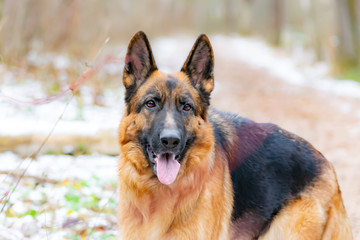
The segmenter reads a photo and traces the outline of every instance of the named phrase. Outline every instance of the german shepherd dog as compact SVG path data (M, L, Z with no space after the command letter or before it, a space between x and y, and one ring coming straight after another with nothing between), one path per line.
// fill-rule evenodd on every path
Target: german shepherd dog
M121 239L197 239L236 239L283 240L352 239L351 227L343 203L342 197L333 167L314 147L301 138L270 123L257 123L240 116L215 110L210 107L210 94L214 87L214 57L212 47L206 34L199 36L180 71L170 74L159 72L146 34L140 31L131 40L127 51L123 75L126 109L119 127L119 140L121 151L119 162L119 182L120 196L118 212L119 227Z

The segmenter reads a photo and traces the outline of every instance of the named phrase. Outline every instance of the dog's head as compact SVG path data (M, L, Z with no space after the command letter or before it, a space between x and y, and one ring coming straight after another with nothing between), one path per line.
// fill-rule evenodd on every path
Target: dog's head
M167 74L158 71L148 39L143 32L139 32L131 39L126 55L123 76L123 83L126 89L125 96L126 110L119 131L122 152L138 171L144 174L156 175L160 182L167 185L172 183L191 166L198 164L209 155L213 145L213 135L211 127L207 120L207 115L209 106L210 94L214 86L214 78L213 74L214 62L212 47L206 35L200 35L196 41L181 70L175 73Z

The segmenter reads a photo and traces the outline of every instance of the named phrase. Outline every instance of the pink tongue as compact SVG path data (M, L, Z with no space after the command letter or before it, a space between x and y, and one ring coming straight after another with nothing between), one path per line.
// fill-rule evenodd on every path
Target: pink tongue
M180 168L180 166L179 162L175 160L175 155L173 154L162 154L162 155L154 159L156 162L156 166L157 176L160 182L167 185L173 183L176 178Z

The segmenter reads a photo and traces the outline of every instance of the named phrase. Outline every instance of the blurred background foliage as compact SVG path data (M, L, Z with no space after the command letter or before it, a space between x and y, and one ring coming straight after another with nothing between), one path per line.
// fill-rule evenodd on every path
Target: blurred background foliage
M32 49L44 51L52 51L69 54L76 57L90 59L94 57L106 38L111 38L110 44L126 43L135 32L142 29L152 37L178 33L184 33L199 34L200 32L225 34L238 33L244 36L253 36L262 38L272 45L288 49L300 46L314 52L315 60L325 61L330 64L333 76L359 80L360 74L360 0L226 0L222 1L212 0L108 0L104 1L88 0L0 0L0 52L2 62L19 66L26 65L24 58Z

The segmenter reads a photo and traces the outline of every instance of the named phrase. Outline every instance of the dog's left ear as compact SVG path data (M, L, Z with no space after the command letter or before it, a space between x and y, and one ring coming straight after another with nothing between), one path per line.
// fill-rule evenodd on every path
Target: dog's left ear
M127 91L128 92L135 89L149 77L151 73L157 69L157 68L152 52L150 44L144 32L140 31L134 35L129 44L125 60L125 65L123 73L123 83Z
M205 34L201 34L197 39L181 70L182 72L186 73L189 77L194 87L198 89L206 98L209 98L210 94L214 87L214 76L213 72L214 66L214 56L212 48L210 42L208 38Z

